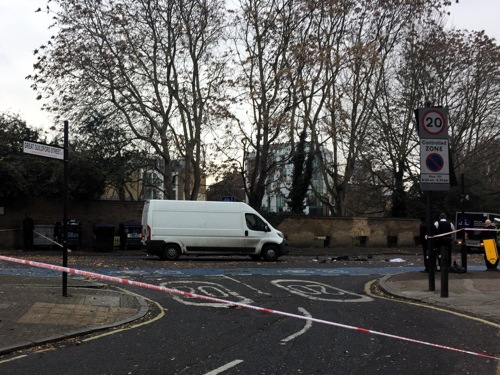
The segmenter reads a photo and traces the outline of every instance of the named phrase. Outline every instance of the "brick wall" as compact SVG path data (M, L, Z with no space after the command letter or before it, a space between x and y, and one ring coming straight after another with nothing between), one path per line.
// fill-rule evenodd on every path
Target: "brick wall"
M117 201L93 201L84 203L70 202L68 206L68 220L74 219L80 221L82 226L82 248L90 249L93 245L93 224L100 222L114 225L117 234L119 225L122 222L130 220L140 221L143 206L143 202ZM3 207L3 214L0 209L0 249L18 249L22 248L22 220L26 212L30 212L35 224L54 224L58 221L62 221L63 215L63 204L60 202L43 199L26 202L7 202Z
M331 247L347 247L364 246L368 247L409 246L415 246L416 238L419 234L420 219L364 218L340 218L336 217L316 218L305 216L299 216L285 219L277 228L288 237L291 247L316 247L320 246Z
M420 219L361 218L338 218L334 217L320 218L314 218L306 216L298 216L285 219L278 227L288 238L291 247L353 247L357 246L376 247L398 246L402 247L415 245L415 238L419 233ZM82 248L89 249L93 248L93 224L100 222L114 225L117 235L119 223L129 220L141 221L143 202L117 201L95 201L83 203L70 202L68 209L68 219L76 219L82 223ZM0 212L0 249L22 249L22 235L21 222L26 212L30 212L36 224L54 224L58 221L62 221L63 211L63 203L43 199L26 202L10 202L5 204Z

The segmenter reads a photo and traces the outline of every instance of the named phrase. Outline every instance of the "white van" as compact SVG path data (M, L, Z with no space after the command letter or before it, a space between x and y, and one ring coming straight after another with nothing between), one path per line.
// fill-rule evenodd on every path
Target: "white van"
M242 202L150 200L145 202L142 215L143 247L147 253L159 256L161 259L176 260L181 254L206 255L248 255L255 260L262 258L267 261L277 260L280 256L288 253L288 244L282 233L276 230L259 215L253 208Z

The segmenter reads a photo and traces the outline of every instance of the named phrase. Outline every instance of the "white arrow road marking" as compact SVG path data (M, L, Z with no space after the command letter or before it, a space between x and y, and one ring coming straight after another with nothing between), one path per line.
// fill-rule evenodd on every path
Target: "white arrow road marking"
M291 335L286 338L281 340L281 344L283 345L308 331L312 326L312 322L311 320L307 320L303 329ZM298 310L304 314L304 316L311 318L312 316L307 310L299 306Z

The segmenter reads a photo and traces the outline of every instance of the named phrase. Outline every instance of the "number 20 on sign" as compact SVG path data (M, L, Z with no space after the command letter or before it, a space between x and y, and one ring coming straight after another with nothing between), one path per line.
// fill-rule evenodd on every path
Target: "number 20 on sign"
M447 110L443 108L423 108L418 111L420 111L419 120L420 120L419 127L419 134L421 138L448 138L447 125Z

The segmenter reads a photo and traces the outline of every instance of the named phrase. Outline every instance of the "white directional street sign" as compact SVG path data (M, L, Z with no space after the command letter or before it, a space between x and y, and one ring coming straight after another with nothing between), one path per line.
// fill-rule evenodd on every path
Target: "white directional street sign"
M23 153L30 154L39 156L52 158L62 160L64 160L64 148L57 147L45 144L32 142L28 141L24 141L23 146Z

